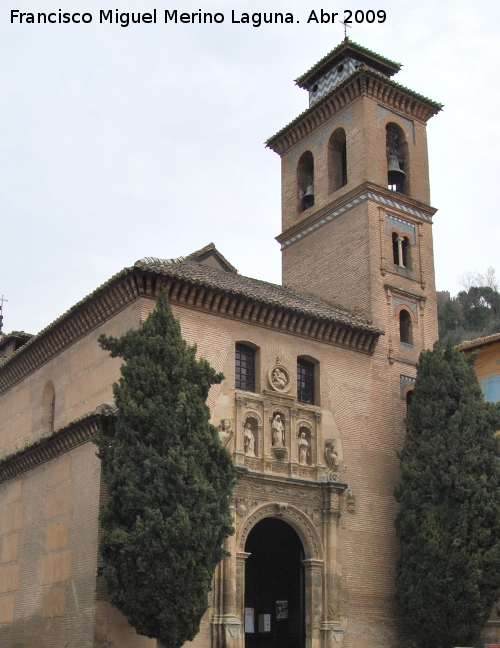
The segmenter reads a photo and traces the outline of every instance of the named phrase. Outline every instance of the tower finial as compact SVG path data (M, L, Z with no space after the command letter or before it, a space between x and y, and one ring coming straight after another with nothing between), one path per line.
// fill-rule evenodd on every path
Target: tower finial
M344 28L344 41L348 41L349 39L347 35L347 28L352 28L352 25L351 25L344 21L340 21L340 23Z

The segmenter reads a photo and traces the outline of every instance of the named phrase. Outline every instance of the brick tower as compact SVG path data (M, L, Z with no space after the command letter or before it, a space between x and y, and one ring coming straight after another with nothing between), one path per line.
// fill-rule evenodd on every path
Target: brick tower
M396 454L404 439L404 418L416 375L416 362L421 351L433 345L438 332L432 241L432 219L436 210L430 206L426 129L426 123L442 106L392 81L401 66L346 39L295 82L309 92L309 108L266 142L281 157L282 171L282 232L277 238L282 247L283 285L306 292L367 319L384 332L371 355L349 352L347 347L366 352L363 337L333 329L327 335L328 341L347 350L333 353L327 367L330 382L343 398L332 399L332 414L338 422L344 461L342 477L355 501L355 514L343 516L337 554L342 573L338 587L338 614L345 631L343 648L401 647L411 645L396 607L394 579L398 547L393 524L397 509L392 492L399 479L399 462ZM352 410L351 425L341 421Z
M392 363L398 356L415 360L420 350L430 346L437 337L437 325L431 224L435 210L430 205L426 132L426 123L442 106L394 82L391 77L400 70L400 65L346 39L295 82L309 92L309 108L269 140L266 144L280 155L282 163L282 232L277 238L282 247L282 276L284 285L307 292L359 314L371 317L375 325L385 330L388 355Z

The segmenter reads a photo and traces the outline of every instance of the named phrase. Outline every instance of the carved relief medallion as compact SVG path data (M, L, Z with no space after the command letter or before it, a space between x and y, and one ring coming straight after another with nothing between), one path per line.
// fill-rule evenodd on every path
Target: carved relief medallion
M278 392L285 393L289 391L291 386L291 379L290 374L288 370L284 365L280 364L276 364L270 369L268 374L269 382L271 386L274 390Z

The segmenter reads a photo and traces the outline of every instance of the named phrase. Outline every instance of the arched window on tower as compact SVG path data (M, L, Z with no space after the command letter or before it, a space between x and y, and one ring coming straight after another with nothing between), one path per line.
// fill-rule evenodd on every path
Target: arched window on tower
M329 191L332 192L336 191L347 184L347 164L346 135L344 129L338 128L331 136L328 147L329 181Z
M411 269L411 242L408 236L402 236L396 232L392 232L392 244L394 265L401 267Z
M404 343L412 345L413 343L412 327L412 323L410 314L406 310L402 309L399 315L400 341Z
M393 123L389 123L386 127L386 147L388 183L388 189L409 195L408 164L408 148L403 130L397 125Z
M50 432L54 430L55 414L55 391L53 383L50 380L45 386L42 396L41 409L41 421L43 432Z
M413 396L413 390L411 389L412 390L408 390L406 394L406 404L407 410L408 410L411 404Z
M314 160L311 151L307 151L300 157L297 168L297 184L299 204L299 212L305 211L314 205Z

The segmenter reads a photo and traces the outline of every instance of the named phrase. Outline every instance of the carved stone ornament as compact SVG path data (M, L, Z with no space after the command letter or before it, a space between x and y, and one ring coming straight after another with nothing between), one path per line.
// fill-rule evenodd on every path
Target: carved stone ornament
M282 462L286 459L288 451L286 447L280 446L276 446L278 447L273 447L273 453L276 459L280 462Z
M288 370L284 365L280 364L276 364L270 369L268 374L269 382L272 388L276 391L281 393L285 393L289 391L291 386L291 379L290 374Z
M227 447L235 432L231 428L231 421L226 418L221 420L218 429L219 438L222 444Z
M347 506L348 512L354 514L355 512L355 492L352 488L347 491Z
M327 439L325 442L325 448L324 455L327 468L327 476L329 477L337 472L338 466L339 466L338 455L335 449L335 439ZM329 480L330 481L337 481L335 480Z
M276 515L278 515L280 516L284 514L288 507L288 504L286 503L280 502L275 504Z

